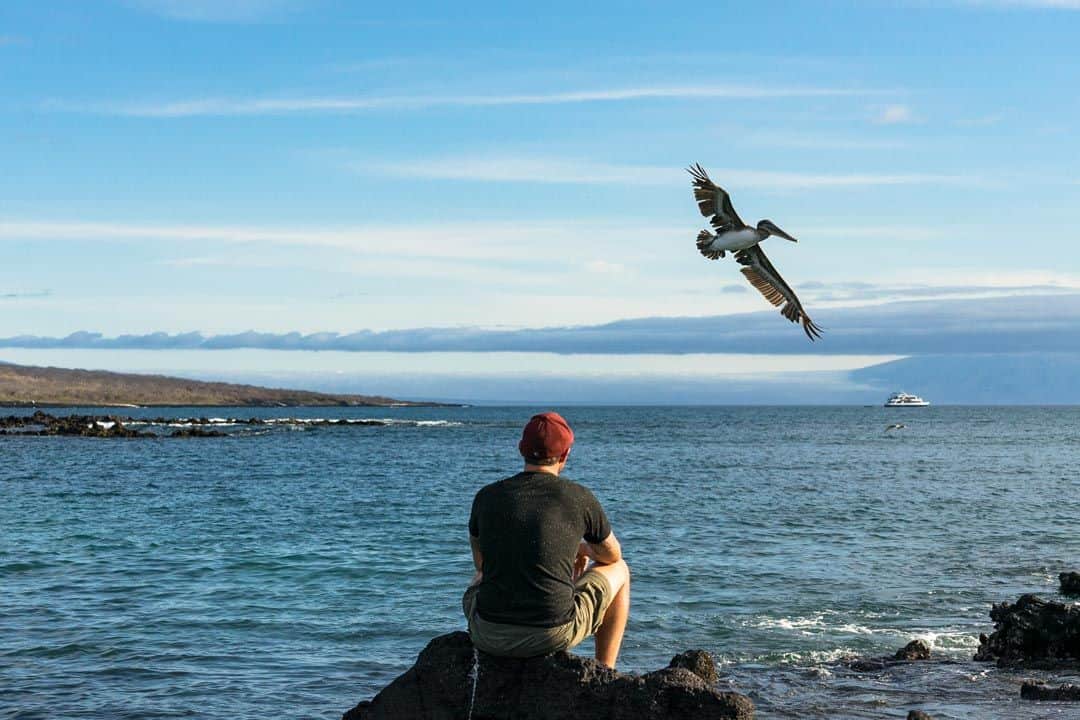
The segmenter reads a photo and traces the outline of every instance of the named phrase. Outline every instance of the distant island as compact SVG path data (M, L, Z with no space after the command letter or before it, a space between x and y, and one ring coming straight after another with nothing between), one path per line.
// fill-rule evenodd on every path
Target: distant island
M250 385L200 381L159 375L120 373L105 371L26 366L0 362L0 405L23 407L46 406L95 406L99 407L162 406L389 406L433 406L439 404L402 401L380 396L322 393L299 390L268 388Z

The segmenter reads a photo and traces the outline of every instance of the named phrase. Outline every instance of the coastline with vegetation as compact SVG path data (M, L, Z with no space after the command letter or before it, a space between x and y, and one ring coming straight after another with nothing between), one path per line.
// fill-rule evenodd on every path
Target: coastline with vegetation
M315 406L376 407L435 407L443 404L407 401L381 396L323 393L311 391L197 380L159 375L112 372L108 371L15 365L0 362L0 406L21 407L288 407Z

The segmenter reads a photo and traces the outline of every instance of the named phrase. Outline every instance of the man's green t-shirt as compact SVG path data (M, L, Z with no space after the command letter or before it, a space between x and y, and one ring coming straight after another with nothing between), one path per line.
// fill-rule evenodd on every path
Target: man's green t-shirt
M524 472L483 487L475 496L469 522L470 534L478 539L483 561L483 578L477 594L477 613L488 622L540 627L554 627L570 621L574 613L573 565L580 540L594 544L604 541L612 531L598 500L588 489L572 481L544 472Z

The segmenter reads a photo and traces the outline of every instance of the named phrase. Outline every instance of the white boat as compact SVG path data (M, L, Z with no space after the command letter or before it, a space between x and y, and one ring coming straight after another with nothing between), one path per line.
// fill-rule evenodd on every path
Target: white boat
M902 392L898 392L891 395L885 403L884 407L927 407L931 404L918 396Z

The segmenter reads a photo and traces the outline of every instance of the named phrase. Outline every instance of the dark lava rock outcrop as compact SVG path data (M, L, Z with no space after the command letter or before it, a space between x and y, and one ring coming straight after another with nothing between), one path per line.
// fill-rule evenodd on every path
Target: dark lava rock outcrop
M703 650L691 650L679 654L671 659L668 668L682 668L690 671L702 679L710 686L715 685L719 679L714 660L710 654Z
M1043 701L1080 701L1080 686L1069 684L1063 684L1057 687L1035 682L1024 682L1021 688L1021 697L1028 700Z
M420 654L414 666L377 694L372 700L362 702L344 714L343 720L463 720L471 716L472 720L655 720L694 718L698 720L750 720L755 716L752 700L738 693L717 691L706 680L685 667L670 667L643 675L621 674L589 659L562 652L537 658L523 659L497 658L474 650L467 633L457 632L434 638ZM706 655L691 652L675 658L704 669ZM473 675L474 657L478 659L478 674ZM714 677L716 670L708 663Z
M55 416L39 410L30 415L11 415L0 418L0 435L43 436L68 436L114 438L204 438L229 436L231 433L209 428L216 426L263 426L268 425L318 427L361 427L390 425L390 421L375 419L349 418L309 419L285 418L261 419L256 417L246 418L171 418L167 417L139 418L111 415L77 415ZM167 429L178 424L186 426L169 433ZM135 430L128 425L136 425L154 430Z
M1059 574L1060 588L1060 592L1065 595L1080 596L1080 573L1074 572L1065 572Z
M926 660L930 658L931 654L931 649L928 643L922 639L917 639L910 642L894 654L893 659L900 661L911 661Z
M989 636L981 635L979 648L974 658L978 661L994 661L1001 667L1024 665L1035 667L1050 667L1061 664L1073 664L1080 659L1080 607L1044 600L1032 594L1025 594L1012 604L1006 602L993 605L990 615L995 624L995 631Z
M932 716L920 710L910 710L907 716L907 720L933 720Z
M847 667L858 672L872 672L882 670L890 666L908 662L927 660L931 658L931 648L926 641L919 639L910 642L891 656L885 656L877 658L857 658L843 662Z
M173 431L169 436L174 438L197 437L201 438L208 437L225 437L229 434L215 430L207 430L197 427L191 427L189 428L184 428Z
M12 415L0 419L0 434L36 435L41 436L67 436L113 438L133 438L150 436L145 433L126 427L124 423L127 419L116 416L73 415L63 416L54 416L39 410L28 416L22 415Z

